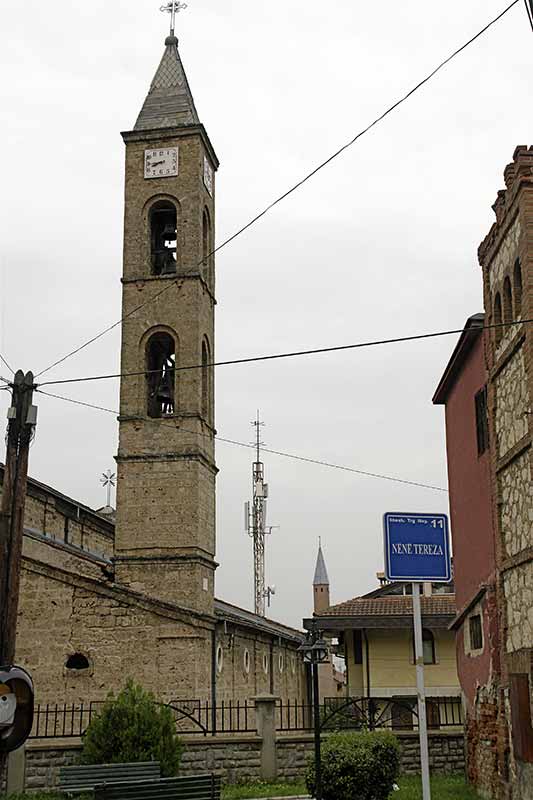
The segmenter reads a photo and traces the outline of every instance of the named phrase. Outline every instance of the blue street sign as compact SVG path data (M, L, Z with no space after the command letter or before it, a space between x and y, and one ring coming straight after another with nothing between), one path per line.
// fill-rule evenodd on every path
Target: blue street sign
M443 514L417 514L385 513L384 520L385 573L389 581L405 581L420 582L427 581L447 583L451 580L451 565L448 517Z

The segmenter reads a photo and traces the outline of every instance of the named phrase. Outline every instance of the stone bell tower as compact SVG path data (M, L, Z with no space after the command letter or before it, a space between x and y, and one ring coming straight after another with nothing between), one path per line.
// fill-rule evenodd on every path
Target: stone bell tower
M215 173L219 162L199 118L178 50L178 41L172 32L165 42L165 51L133 131L122 133L126 148L121 384L115 560L117 581L145 594L207 614L213 612L215 536L214 385L211 364L214 352L215 275L214 270Z

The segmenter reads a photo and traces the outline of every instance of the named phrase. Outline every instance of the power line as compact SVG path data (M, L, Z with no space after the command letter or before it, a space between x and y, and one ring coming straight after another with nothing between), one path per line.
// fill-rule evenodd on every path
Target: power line
M336 346L242 358L203 364L199 364L174 367L174 371L178 372L234 365L253 363L345 351L371 347L425 340L466 333L476 334L480 331L533 323L533 318L522 320L516 320L471 328L461 328L393 338ZM118 373L42 382L41 386L49 386L105 380L140 376L159 372L161 370L144 370L127 373Z
M44 391L39 388L38 387L37 391L42 394L49 397L72 403L73 404L88 408L105 412L118 416L119 412L112 409L89 403L77 400L60 395Z
M299 189L317 174L341 155L367 133L403 104L414 94L427 83L442 69L485 33L516 5L521 0L514 0L505 9L488 23L476 34L445 59L424 78L392 105L350 140L291 187L268 205L248 222L211 251L208 255L183 273L178 279L172 281L153 296L134 308L120 319L90 339L60 358L37 374L36 378L44 374L84 349L104 336L147 305L155 300L165 292L179 284L178 293L183 285L183 278L202 265L204 261L209 259L244 233L270 212L275 207Z
M529 0L524 0L526 8L526 10L528 18L532 31L533 31L533 6L530 7L530 5Z
M447 489L423 483L358 469L332 463L321 460L301 456L283 451L262 447L261 450L271 454L305 463L313 464L366 477L370 477L441 492L447 493ZM37 389L43 395L81 406L113 414L118 416L119 412L108 408L76 400L71 398ZM248 449L255 449L256 445L242 442L217 435L213 437L216 441ZM179 424L173 425L169 423L161 422L164 426L186 433L197 435L198 431L185 428ZM200 432L201 436L207 437L211 434Z
M8 362L2 354L0 352L0 360L9 370L13 375L15 374L14 371Z

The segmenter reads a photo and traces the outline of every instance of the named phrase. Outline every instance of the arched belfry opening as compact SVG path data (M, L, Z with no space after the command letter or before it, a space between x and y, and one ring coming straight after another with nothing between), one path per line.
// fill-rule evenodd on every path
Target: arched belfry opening
M174 338L170 334L163 332L159 332L152 335L146 344L146 374L147 396L147 415L152 418L160 418L174 413L176 405L175 371L176 361L176 350Z
M207 339L204 339L202 343L202 392L201 405L202 417L209 422L211 422L211 371L212 369L209 365L211 362L210 348Z
M202 230L202 262L203 274L206 281L211 285L211 259L210 255L211 251L211 223L208 210L205 208L203 213Z
M149 215L151 251L151 266L152 274L157 276L175 274L177 266L177 207L171 202L166 200L156 201L151 208Z

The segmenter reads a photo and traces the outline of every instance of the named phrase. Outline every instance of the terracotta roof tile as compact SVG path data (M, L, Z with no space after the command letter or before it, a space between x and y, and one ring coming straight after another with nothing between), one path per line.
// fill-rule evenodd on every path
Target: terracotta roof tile
M319 616L405 616L413 613L412 596L398 596L390 595L373 598L355 598L337 605L331 606ZM456 613L455 595L450 594L421 598L422 615L450 616L454 617Z

